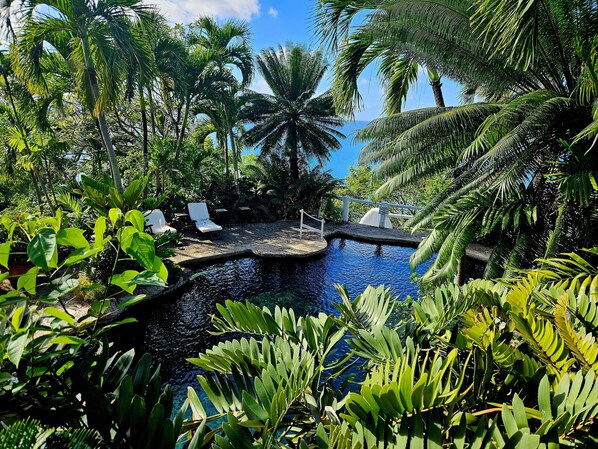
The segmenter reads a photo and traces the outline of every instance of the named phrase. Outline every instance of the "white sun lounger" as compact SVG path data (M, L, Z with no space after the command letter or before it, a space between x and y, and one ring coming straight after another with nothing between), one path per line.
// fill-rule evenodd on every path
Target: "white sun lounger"
M219 232L222 230L222 227L218 225L211 221L207 207L205 201L200 203L188 203L188 209L190 218L194 223L198 231L202 233Z
M144 213L145 219L145 227L149 229L150 233L158 235L163 234L167 232L176 232L176 229L170 226L168 226L165 217L163 213L160 209L155 209L153 210L147 211Z

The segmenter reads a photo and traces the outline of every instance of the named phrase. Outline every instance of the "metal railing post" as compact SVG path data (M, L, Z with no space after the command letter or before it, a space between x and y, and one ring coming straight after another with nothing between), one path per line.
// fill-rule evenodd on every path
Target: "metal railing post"
M349 221L349 207L351 198L348 196L344 196L342 197L343 203L342 221L346 223L347 222Z
M302 239L303 225L304 211L302 208L300 211L300 239Z
M380 218L379 223L379 228L385 228L385 225L386 219L389 213L389 204L386 202L381 202L379 206L379 214Z

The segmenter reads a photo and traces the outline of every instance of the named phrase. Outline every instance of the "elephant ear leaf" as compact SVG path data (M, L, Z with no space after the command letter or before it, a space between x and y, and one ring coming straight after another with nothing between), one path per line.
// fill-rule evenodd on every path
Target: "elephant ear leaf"
M39 231L39 232L29 243L27 247L27 253L30 259L35 265L40 267L46 271L50 271L51 268L56 268L58 260L57 245L57 236L55 231L50 228L46 228Z

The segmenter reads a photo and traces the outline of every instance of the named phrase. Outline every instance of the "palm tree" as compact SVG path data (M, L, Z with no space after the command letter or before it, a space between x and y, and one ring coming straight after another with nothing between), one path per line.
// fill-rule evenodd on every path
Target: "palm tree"
M134 58L140 66L151 65L151 54L145 44L137 36L136 24L143 24L142 29L149 30L154 17L152 8L137 0L124 2L117 0L75 0L66 2L59 0L29 0L26 5L25 19L17 40L15 50L15 71L28 85L32 92L45 95L48 90L41 58L45 52L55 52L70 64L77 91L89 112L95 117L107 153L114 182L118 189L122 191L122 182L115 151L105 114L119 95L126 69L124 62Z
M253 54L251 46L251 32L246 22L231 20L218 24L214 19L207 17L202 17L190 26L189 43L196 46L203 51L210 55L210 59L223 75L228 77L230 82L221 89L221 95L208 100L212 102L217 102L219 106L207 105L207 110L203 111L201 107L197 107L197 112L204 112L209 115L216 109L221 109L221 120L216 121L215 124L223 127L219 134L225 136L225 143L223 147L227 153L225 157L227 174L228 170L228 151L230 147L233 163L235 179L238 175L238 161L240 152L236 148L236 137L233 132L238 120L236 93L250 84L254 74L254 67ZM234 76L234 70L238 70L241 75L241 79L239 83Z
M467 104L452 108L428 108L391 115L375 121L360 133L362 139L373 139L362 154L362 162L376 164L375 172L387 180L380 190L387 192L448 169L453 173L452 185L407 223L415 230L433 228L411 259L414 265L438 254L424 279L437 280L453 277L468 244L481 237L491 238L497 244L486 270L488 278L508 274L504 267L528 266L534 258L589 244L595 241L591 231L596 225L598 162L593 144L598 128L592 116L592 106L597 97L595 36L598 15L592 1L580 1L574 5L553 1L513 3L496 1L442 0L435 2L386 0L384 13L371 19L369 26L381 40L400 48L408 48L415 59L438 68L439 72L463 84L469 100ZM484 100L473 104L473 97Z
M342 125L343 121L336 113L330 91L316 96L316 90L328 67L319 51L311 51L301 46L290 45L285 48L281 47L277 51L272 48L262 51L257 59L258 68L274 95L251 93L245 97L241 116L255 125L244 134L244 139L247 144L261 147L261 156L265 157L272 153L281 152L289 158L291 175L291 179L295 181L299 180L299 159L305 160L315 157L321 165L329 156L330 151L342 147L338 139L345 136L335 128Z
M318 4L316 19L319 33L322 43L339 52L333 68L333 94L337 110L348 115L353 115L356 109L361 109L362 101L358 86L358 78L369 66L376 65L379 78L385 89L385 112L389 114L400 112L406 99L410 87L417 82L420 67L425 65L437 108L445 107L440 73L430 64L419 59L412 54L407 46L398 46L393 39L389 39L385 31L381 34L376 26L380 17L388 14L387 10L392 2L380 0L361 1L357 0L321 0ZM353 23L359 19L362 21L358 27Z

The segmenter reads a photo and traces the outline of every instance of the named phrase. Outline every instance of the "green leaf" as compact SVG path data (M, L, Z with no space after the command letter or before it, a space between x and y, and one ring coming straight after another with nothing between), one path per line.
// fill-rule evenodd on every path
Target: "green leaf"
M97 219L94 226L94 236L95 240L94 243L94 247L99 248L104 248L104 235L107 226L105 217L100 216Z
M62 336L55 337L55 338L50 341L51 344L66 345L84 345L88 343L87 341L81 338L73 336L62 335Z
M8 263L10 254L11 244L11 243L12 242L8 241L1 244L0 245L0 265L6 267L4 268L9 268Z
M131 206L137 201L143 190L146 184L139 178L132 180L124 191L122 195L123 200L126 205Z
M55 288L49 293L41 296L40 300L47 302L56 302L60 298L64 296L69 293L75 289L80 285L80 281L77 279L68 278L70 279L64 279L55 281L53 282L57 282L57 287Z
M100 246L96 246L89 248L83 248L77 249L70 253L68 257L64 260L63 264L66 266L71 266L85 259L87 259L96 255L103 251L103 244Z
M28 335L26 332L21 334L13 335L10 339L7 346L7 350L8 358L17 368L21 359L27 343Z
M114 227L116 227L119 222L123 219L123 214L121 210L117 208L111 208L108 214L111 222Z
M128 307L141 301L147 297L148 296L144 294L140 294L123 299L118 305L117 308L122 309Z
M199 420L197 419L206 420L207 418L207 414L197 394L193 388L188 387L188 397L189 403L191 407L192 412L192 416L194 420Z
M119 287L123 290L130 294L132 294L135 289L137 285L136 283L131 281L140 273L135 270L127 270L123 272L113 275L110 279L110 284L115 285Z
M30 241L27 247L27 253L31 261L37 266L42 268L46 271L57 267L57 249L56 234L54 230L50 228L45 228L40 230L38 234Z
M66 312L63 310L53 307L47 307L43 309L43 311L46 315L49 315L64 321L68 323L69 325L73 326L74 324L74 318Z
M131 223L138 231L143 232L145 227L145 219L142 213L138 210L131 210L126 213L125 218L125 222Z
M132 257L143 267L149 270L152 270L155 259L155 254L154 239L148 234L140 232L135 232L124 236L121 245L124 252Z
M153 266L152 267L152 271L157 274L157 277L164 283L166 283L168 278L168 271L166 267L162 261L157 256L154 260Z
M73 247L77 249L80 249L89 247L89 243L84 236L84 231L80 229L76 228L65 228L58 231L57 236L57 243L60 245Z
M36 294L36 287L37 275L39 271L39 267L35 266L37 267L33 267L19 277L17 281L17 290L24 289L28 293L32 295Z

